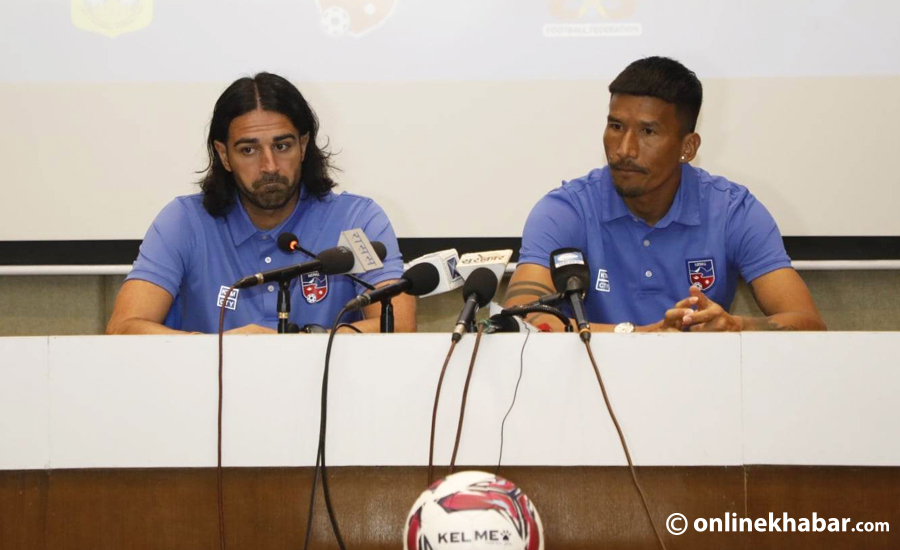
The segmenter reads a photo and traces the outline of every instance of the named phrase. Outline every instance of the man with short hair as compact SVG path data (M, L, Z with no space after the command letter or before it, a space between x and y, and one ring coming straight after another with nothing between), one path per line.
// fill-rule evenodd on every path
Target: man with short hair
M278 75L262 73L235 81L222 94L215 105L207 142L209 166L200 184L202 193L177 198L164 208L148 230L133 267L119 293L106 331L111 334L134 334L188 332L217 333L221 304L226 304L225 330L235 333L273 333L277 323L277 283L271 283L237 290L226 298L227 289L242 277L311 260L299 254L291 255L278 249L278 235L287 232L297 235L303 247L316 253L337 245L341 231L360 227L371 241L381 241L388 249L383 268L359 276L370 285L383 286L398 279L404 270L396 236L383 210L370 199L346 193L335 194L329 172L329 154L317 145L318 120L298 89ZM342 305L366 289L347 277L311 273L291 281L291 320L300 325L331 326ZM403 294L393 299L396 331L415 331L415 300ZM344 317L363 332L379 331L380 303Z
M549 268L550 252L563 247L580 248L591 271L591 285L584 300L592 331L666 331L825 330L824 324L801 277L793 269L774 219L745 187L691 166L702 141L694 130L702 101L702 86L694 73L673 59L652 56L632 63L611 84L609 114L603 139L608 165L567 183L545 195L533 209L525 225L518 266L508 288L505 306L527 303L554 291ZM747 281L765 318L741 317L728 313L740 277ZM562 330L563 324L550 315L538 314L528 319L551 330Z

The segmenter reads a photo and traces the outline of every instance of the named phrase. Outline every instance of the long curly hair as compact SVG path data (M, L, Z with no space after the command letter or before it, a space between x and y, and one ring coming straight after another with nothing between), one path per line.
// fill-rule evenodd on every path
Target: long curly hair
M244 77L234 82L224 91L215 104L207 141L209 163L202 178L198 183L203 193L203 205L209 214L215 217L225 215L236 201L237 189L234 175L225 168L215 148L214 142L227 143L229 126L235 118L257 109L277 112L288 117L301 135L310 134L305 156L301 166L301 186L306 190L309 197L323 198L336 185L329 175L332 166L330 161L331 153L317 144L318 119L298 89L283 77L262 71L253 77Z

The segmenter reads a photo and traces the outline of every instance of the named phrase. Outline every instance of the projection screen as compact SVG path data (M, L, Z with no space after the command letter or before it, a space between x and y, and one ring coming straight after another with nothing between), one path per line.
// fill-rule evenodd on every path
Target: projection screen
M374 197L387 211L400 237L517 237L532 206L548 190L605 163L602 143L611 79L631 61L650 54L674 57L698 73L706 96L698 130L703 139L696 165L749 187L766 204L787 236L900 236L900 176L888 163L896 154L900 113L900 43L896 32L900 3L876 1L808 0L737 2L718 0L455 0L451 2L416 0L3 0L0 21L0 149L3 161L0 241L141 239L156 213L173 197L196 192L197 173L206 167L205 136L214 101L233 79L265 70L281 74L297 84L320 117L322 141L334 152L340 190Z

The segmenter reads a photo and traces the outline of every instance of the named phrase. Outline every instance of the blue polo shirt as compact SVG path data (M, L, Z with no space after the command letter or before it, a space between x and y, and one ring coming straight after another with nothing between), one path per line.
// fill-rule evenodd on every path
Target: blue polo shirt
M614 324L629 321L641 326L656 322L678 301L689 296L689 286L699 286L713 301L728 309L732 303L739 277L748 282L774 270L792 266L775 221L762 204L745 187L683 163L681 182L672 205L663 218L652 228L633 214L615 190L608 167L594 170L584 177L566 183L544 196L530 213L524 229L519 261L549 267L550 253L559 247L575 247L583 251L591 273L591 284L584 301L590 322Z
M175 298L164 324L174 329L210 333L217 332L220 307L223 299L227 302L225 330L252 324L277 328L277 306L278 284L274 283L236 290L229 299L224 296L228 288L241 277L312 260L301 253L287 254L277 247L277 236L284 232L291 232L298 236L301 246L316 253L337 245L341 231L360 227L371 241L380 241L388 248L383 269L360 274L361 278L372 285L401 277L403 270L402 260L395 234L384 211L371 199L347 193L330 193L321 200L307 196L304 190L293 213L279 227L266 231L256 229L239 199L225 216L213 218L203 207L201 194L179 197L165 207L151 225L140 247L140 252L126 280L138 279L151 282L164 289ZM312 323L330 327L344 303L366 290L347 277L311 274L293 280L291 284L291 321L301 325ZM361 313L344 315L347 322L361 319Z

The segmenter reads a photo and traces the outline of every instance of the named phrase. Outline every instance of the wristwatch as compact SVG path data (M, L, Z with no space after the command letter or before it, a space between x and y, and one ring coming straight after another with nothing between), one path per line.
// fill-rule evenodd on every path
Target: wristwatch
M636 327L630 322L623 322L618 324L614 328L613 332L618 333L633 333Z

